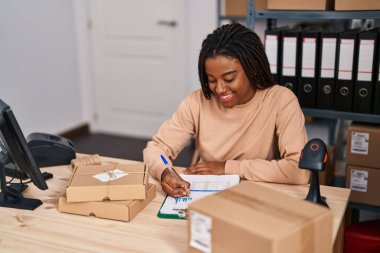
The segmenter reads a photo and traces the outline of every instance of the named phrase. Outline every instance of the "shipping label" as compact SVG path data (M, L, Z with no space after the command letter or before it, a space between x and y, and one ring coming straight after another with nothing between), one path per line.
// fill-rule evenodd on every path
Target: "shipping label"
M350 189L354 191L365 192L367 192L368 182L368 171L360 170L353 169L352 171L351 169L351 176Z
M368 155L369 139L369 133L363 132L352 132L351 141L351 153L356 154Z
M212 251L211 233L212 225L212 221L211 217L208 216L195 211L190 211L191 219L191 225L190 246L195 248L203 252L207 253L211 253Z

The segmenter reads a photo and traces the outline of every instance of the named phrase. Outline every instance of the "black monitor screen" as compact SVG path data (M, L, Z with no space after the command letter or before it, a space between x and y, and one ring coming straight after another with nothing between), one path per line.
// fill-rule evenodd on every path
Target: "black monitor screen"
M22 132L12 111L10 107L0 99L0 134L1 140L7 151L11 159L11 161L15 163L20 171L27 174L35 185L42 190L49 188L42 176L41 172L36 163L33 157Z

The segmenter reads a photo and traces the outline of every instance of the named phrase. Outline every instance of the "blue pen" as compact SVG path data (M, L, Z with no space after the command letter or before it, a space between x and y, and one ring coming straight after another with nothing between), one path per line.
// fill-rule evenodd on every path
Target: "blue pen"
M160 155L162 160L169 171L175 178L179 183L180 180L178 176L170 166L169 164L163 155Z

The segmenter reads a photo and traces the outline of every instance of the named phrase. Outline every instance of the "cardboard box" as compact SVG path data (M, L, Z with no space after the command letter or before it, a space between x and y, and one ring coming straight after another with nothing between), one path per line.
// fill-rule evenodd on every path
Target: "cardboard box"
M380 189L380 169L362 167L358 166L354 166L348 165L346 169L346 187L351 189L350 201L358 203L374 205L379 206L380 204L380 199L379 195Z
M142 199L146 199L146 188L148 180L148 174L145 165L141 163L137 163L133 164L101 165L86 165L77 167L70 178L66 191L67 201L70 202L96 201L111 200L121 200Z
M188 207L190 217L188 221L189 227L189 252L241 252L280 253L290 252L295 253L332 252L333 213L329 209L300 199L295 198L245 180L237 186L190 203Z
M380 126L373 124L354 123L349 126L347 132L346 159L346 164L366 167L373 168L380 168L380 157L379 153L380 141Z
M225 0L225 15L228 16L246 16L247 14L247 1L245 0ZM255 0L255 10L266 10L267 8L267 0Z
M332 10L333 8L333 0L281 0L268 0L267 6L268 10Z
M365 0L361 1L357 0L335 0L335 10L380 10L380 1L378 0Z
M335 171L335 163L336 161L335 148L333 145L329 145L327 148L328 156L328 162L327 162L325 171L320 171L319 174L319 181L321 185L330 185L332 182L334 177Z
M129 221L137 215L141 211L155 198L156 194L156 188L154 184L149 184L147 191L147 198L143 200L116 201L89 202L85 202L73 203L67 202L66 197L59 197L59 211L62 212L81 215L88 216L95 216L101 218L124 221Z

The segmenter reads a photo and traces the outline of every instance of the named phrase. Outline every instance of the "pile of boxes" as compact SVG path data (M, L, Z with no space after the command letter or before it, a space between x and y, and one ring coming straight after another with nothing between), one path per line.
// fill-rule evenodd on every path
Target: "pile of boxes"
M148 174L143 163L136 163L134 164L119 164L97 165L83 165L74 168L66 189L66 196L59 198L59 211L62 212L88 216L92 215L101 218L125 221L129 221L143 209L152 201L156 194L156 189L154 184L148 184Z
M346 171L346 187L351 189L350 201L352 202L380 206L380 196L379 198L380 187L380 127L377 125L354 123L348 127L347 136L346 162L347 166Z

